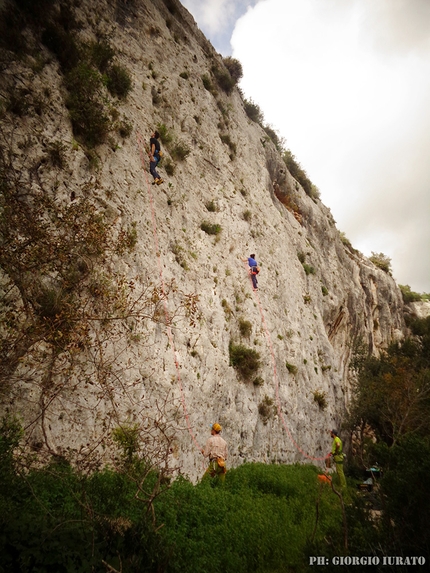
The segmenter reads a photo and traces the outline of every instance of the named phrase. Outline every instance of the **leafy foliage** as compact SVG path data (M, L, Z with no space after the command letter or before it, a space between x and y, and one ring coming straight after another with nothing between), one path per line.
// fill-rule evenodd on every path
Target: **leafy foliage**
M389 257L382 253L378 253L372 252L372 254L369 258L369 260L386 273L391 274L391 260Z
M210 235L218 235L221 231L221 225L217 224L212 224L206 221L203 221L200 226L201 230Z
M110 125L110 121L105 111L105 107L102 98L102 88L103 86L102 77L96 70L85 63L81 63L72 70L68 75L66 79L66 86L69 91L69 96L67 102L75 135L81 137L90 148L104 142L109 131Z
M410 286L408 285L398 285L400 289L402 294L403 302L406 304L413 302L422 300L422 295L418 293L412 291Z
M256 373L260 367L260 354L255 350L240 344L236 345L230 341L229 348L230 364L236 369L245 380L249 380L252 374Z
M231 77L234 81L237 84L243 76L243 69L240 61L230 56L222 59L225 66L229 72Z
M121 99L125 98L131 90L132 86L132 82L131 77L127 69L122 66L115 64L110 67L107 71L107 87L109 91L112 95L116 96Z

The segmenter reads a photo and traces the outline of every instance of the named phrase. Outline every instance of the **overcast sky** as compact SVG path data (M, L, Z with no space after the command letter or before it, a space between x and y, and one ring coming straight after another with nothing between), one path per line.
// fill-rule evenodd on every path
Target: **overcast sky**
M410 285L417 292L430 292L430 0L182 0L214 47L223 55L231 55L242 62L244 75L240 85L246 97L258 103L264 114L266 122L277 130L321 193L321 199L331 210L339 228L359 251L368 256L381 252L392 259L393 274L398 283Z

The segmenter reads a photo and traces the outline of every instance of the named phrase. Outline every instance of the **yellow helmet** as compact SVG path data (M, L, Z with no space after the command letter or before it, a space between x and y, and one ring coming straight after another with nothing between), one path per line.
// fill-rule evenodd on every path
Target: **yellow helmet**
M217 433L221 432L222 428L219 423L215 423L212 425L212 429Z

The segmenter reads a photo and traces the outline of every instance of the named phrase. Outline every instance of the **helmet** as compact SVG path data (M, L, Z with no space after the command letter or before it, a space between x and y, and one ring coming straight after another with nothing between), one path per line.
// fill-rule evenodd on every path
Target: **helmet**
M212 425L212 429L217 433L221 432L222 428L219 423L215 423Z

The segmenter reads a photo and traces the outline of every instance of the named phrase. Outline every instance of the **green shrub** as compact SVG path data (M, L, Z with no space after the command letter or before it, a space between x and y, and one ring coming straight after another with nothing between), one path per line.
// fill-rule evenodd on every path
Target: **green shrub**
M64 169L66 165L66 160L65 153L66 147L63 142L56 140L58 141L52 141L48 146L48 152L50 160L53 166L60 168L60 169Z
M253 349L245 347L244 345L236 345L230 341L229 348L230 365L234 367L245 380L248 380L252 374L256 373L260 367L260 354Z
M261 403L258 405L258 411L260 415L263 419L263 422L266 424L271 415L273 411L273 404L274 404L273 400L266 395Z
M315 274L315 270L314 267L305 263L302 263L302 265L305 271L306 275L313 274Z
M298 370L296 366L287 362L286 363L286 367L289 372L294 375L296 374Z
M385 272L389 274L391 274L391 259L387 256L382 253L378 253L372 252L372 254L369 258L370 261L376 266Z
M112 65L106 73L107 75L107 87L110 93L118 98L123 99L128 95L132 88L132 82L131 77L127 69L119 65Z
M323 296L327 296L329 292L326 286L322 285L321 288Z
M165 158L163 158L163 167L167 175L172 176L174 173L175 169L175 165L169 157Z
M212 224L204 220L201 224L200 228L206 233L210 235L217 235L221 232L222 228L219 224Z
M283 160L292 176L298 181L303 188L306 194L312 197L315 193L312 182L309 179L305 171L298 162L292 153L289 149L283 151Z
M211 201L205 203L205 205L206 209L210 212L216 212L217 210L217 208L215 203L212 199Z
M302 264L305 262L305 253L301 252L300 251L297 255L299 260Z
M121 137L126 138L130 136L132 132L133 128L133 127L132 123L126 120L124 120L120 122L118 129L118 131Z
M169 130L168 129L165 124L157 124L157 130L159 133L161 142L165 145L167 146L173 141L173 137Z
M206 74L205 73L202 77L202 80L204 88L208 91L214 95L216 95L216 91L209 76Z
M89 45L89 49L91 61L97 68L101 73L105 73L115 55L115 50L111 46L106 40L100 40L102 41L93 42Z
M189 73L186 71L179 73L179 76L184 79L188 79L189 77Z
M247 222L250 222L252 218L252 212L249 210L245 210L242 214L243 219Z
M223 62L235 84L237 84L243 76L243 70L242 65L239 60L232 57L223 58Z
M404 303L407 304L411 302L418 301L422 300L422 295L418 293L411 291L411 287L408 285L400 285L401 284L398 285L401 291L403 300Z
M244 99L243 104L244 102L244 108L247 115L252 121L261 125L262 125L264 121L264 117L263 113L258 105L251 99L250 100Z
M56 55L62 69L65 73L73 69L80 62L80 54L78 46L73 37L69 32L67 32L57 24L49 23L48 24L42 34L42 42L48 49Z
M224 69L214 64L211 69L211 70L216 80L218 85L225 93L230 94L232 90L236 83L232 77L227 69Z
M260 386L264 385L264 379L260 376L258 376L254 378L253 382L254 386Z
M171 155L174 160L181 161L185 160L185 159L191 152L190 148L188 146L185 142L181 141L176 141L173 145L169 150Z
M105 112L103 101L101 95L102 83L100 74L85 63L81 63L68 74L66 78L66 86L69 91L69 96L67 100L67 104L72 122L74 134L82 139L90 148L104 142L109 131L110 127L110 122Z
M318 391L320 390L316 390L314 391L313 392L313 396L314 400L318 405L321 410L325 410L327 407L327 403L326 394L323 392Z
M231 159L233 159L236 154L236 150L237 150L236 144L232 141L230 135L228 134L220 134L220 137L221 141L229 147L231 154Z
M239 330L242 337L244 337L249 338L252 333L252 326L251 322L241 318L239 318Z

